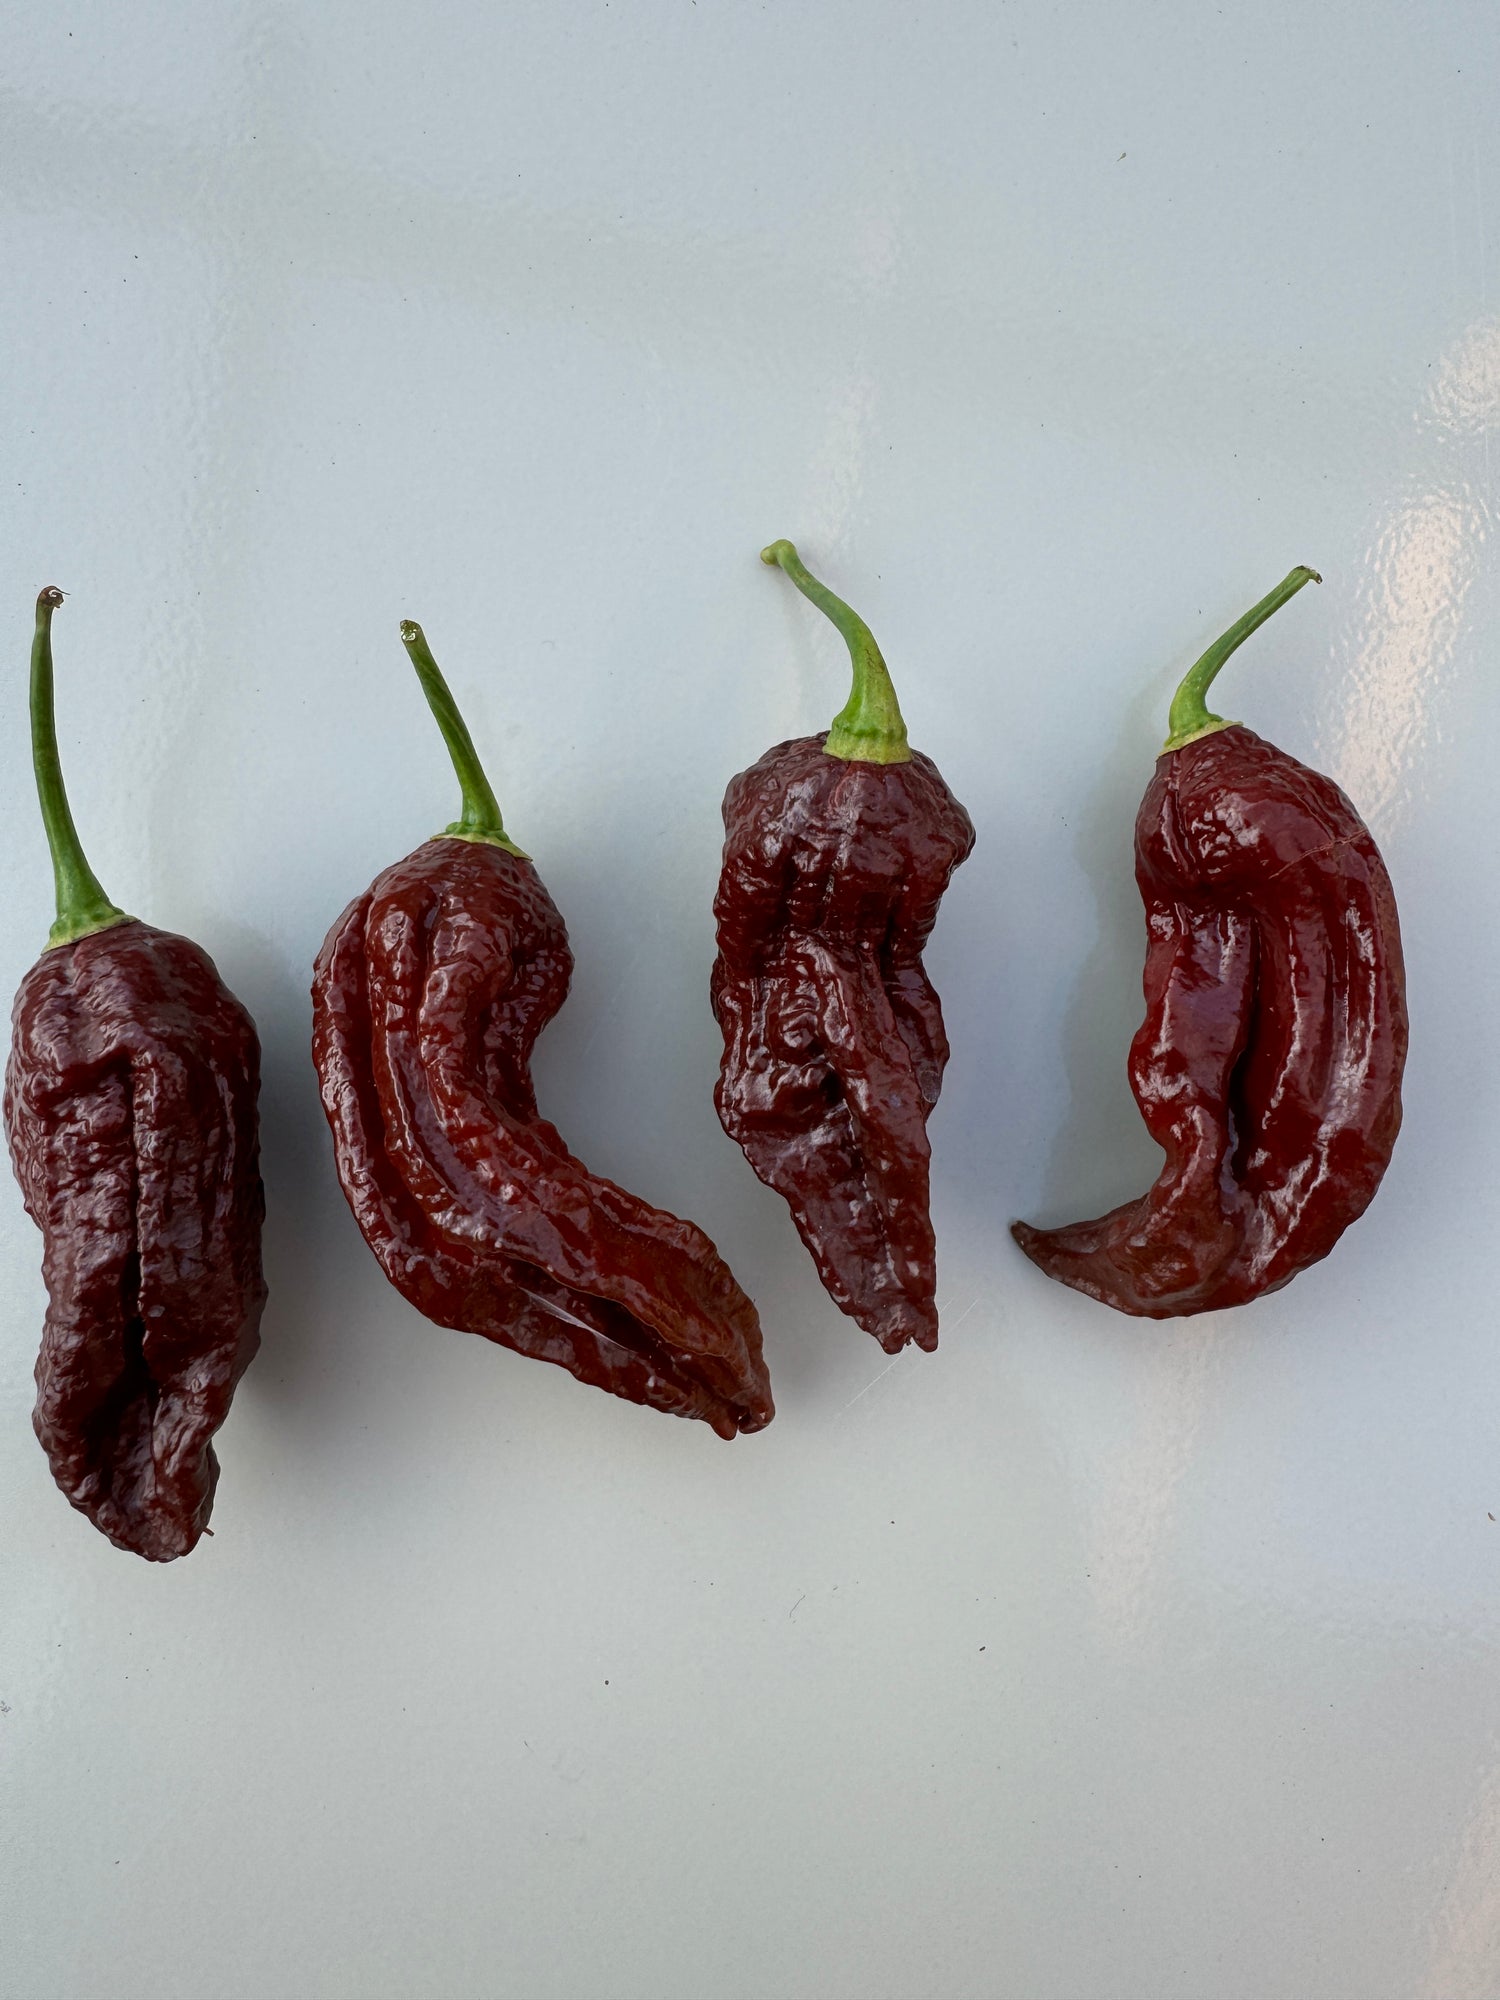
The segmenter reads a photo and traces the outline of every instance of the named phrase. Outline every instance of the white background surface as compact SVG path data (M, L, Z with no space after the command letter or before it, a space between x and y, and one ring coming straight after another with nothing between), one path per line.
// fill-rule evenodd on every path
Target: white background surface
M26 758L25 665L36 588L57 581L60 730L80 828L116 900L207 945L261 1027L270 1307L227 1427L213 1540L165 1570L115 1552L54 1490L29 1428L40 1244L7 1177L0 1191L0 1665L6 1989L22 2000L513 1995L526 2000L1487 2000L1500 1992L1500 1470L1495 1312L1496 648L1492 442L1500 414L1495 11L1483 2L1234 5L341 4L117 7L22 0L0 30L3 382L0 986L11 991L46 936L50 884ZM340 1197L307 1053L310 960L344 901L454 812L454 786L395 630L423 619L507 810L568 920L579 969L536 1065L542 1104L590 1164L707 1226L761 1309L780 1416L733 1446L418 1318L383 1281ZM1155 1171L1123 1077L1143 950L1129 833L1177 677L1199 648L1298 560L1325 573L1225 673L1227 711L1341 780L1383 843L1405 919L1413 1026L1405 1131L1377 1206L1326 1262L1270 1301L1172 1326L1132 1323L1045 1281L1010 1244L1007 1221L1097 1213ZM943 1344L892 1364L825 1300L786 1215L716 1125L708 980L722 785L773 741L826 725L847 686L839 640L755 553L782 534L867 616L892 663L915 744L934 755L979 828L929 954L955 1051L933 1128Z

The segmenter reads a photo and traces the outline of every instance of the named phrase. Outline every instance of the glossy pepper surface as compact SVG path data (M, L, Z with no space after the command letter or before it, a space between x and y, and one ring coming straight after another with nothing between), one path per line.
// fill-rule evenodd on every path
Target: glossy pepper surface
M730 782L724 802L725 848L715 907L718 945L710 998L725 1041L716 1101L721 1121L761 1179L783 1196L832 1299L893 1354L912 1341L929 1350L937 1344L935 1241L930 1215L928 1118L937 1100L949 1051L938 998L923 970L922 955L952 871L972 851L973 825L930 759L912 750L884 661L865 623L806 571L791 544L782 540L764 551L835 624L850 647L855 681L850 700L828 732L779 744Z
M565 1367L581 1381L672 1414L703 1420L725 1438L764 1427L774 1413L756 1312L703 1231L590 1173L538 1112L528 1065L535 1040L566 998L573 964L563 921L531 860L510 840L461 718L418 625L405 623L401 633L456 766L464 797L463 818L386 870L336 921L317 960L314 983L314 1053L342 1186L366 1239L392 1283L428 1318Z
M12 1158L28 1211L42 1230L48 1307L36 1374L35 1428L61 1490L115 1545L162 1562L190 1552L208 1523L218 1472L211 1439L227 1414L235 1385L256 1350L265 1291L259 1253L264 1200L258 1167L257 1105L259 1049L253 1025L198 945L129 917L110 903L84 858L63 788L53 725L51 620L62 593L48 588L39 597L32 661L32 732L38 787L56 878L58 915L48 948L22 981L15 1003L3 1109Z
M1047 1274L1127 1314L1164 1318L1232 1306L1277 1289L1327 1253L1375 1195L1399 1131L1407 1026L1401 941L1391 883L1371 835L1339 786L1244 728L1206 710L1206 689L1232 651L1315 573L1298 568L1218 641L1190 672L1172 705L1171 731L1136 818L1136 876L1147 914L1146 1018L1130 1049L1129 1076L1142 1116L1167 1158L1149 1193L1094 1221L1044 1231L1018 1222L1016 1240Z

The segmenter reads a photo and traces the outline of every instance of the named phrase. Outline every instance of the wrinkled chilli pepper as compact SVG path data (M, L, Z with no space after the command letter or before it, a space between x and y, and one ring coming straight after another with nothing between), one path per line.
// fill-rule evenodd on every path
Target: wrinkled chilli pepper
M850 647L852 696L826 733L781 743L730 782L722 808L727 837L715 906L718 946L710 997L725 1043L716 1101L721 1121L762 1180L783 1196L831 1298L889 1351L936 1347L935 1244L929 1209L928 1117L936 1103L949 1051L938 1001L921 959L951 873L973 849L974 828L930 759L911 750L889 673L867 625L805 569L791 543L780 540L763 551L834 624Z
M1147 915L1146 1018L1131 1047L1128 1074L1142 1117L1167 1158L1150 1192L1094 1221L1048 1230L1014 1224L1020 1246L1049 1275L1127 1314L1164 1318L1233 1306L1279 1288L1328 1252L1376 1194L1399 1130L1407 1022L1397 911L1387 873L1369 832L1340 788L1240 725L1208 712L1205 696L1214 677L1241 642L1316 574L1299 567L1215 643L1187 674L1171 706L1170 732L1136 818L1136 877Z
M672 1414L704 1420L723 1438L761 1429L774 1415L757 1314L704 1232L587 1171L538 1112L529 1067L533 1043L566 998L573 964L563 921L530 859L510 840L468 732L419 626L405 621L400 632L453 761L463 796L462 818L385 871L333 924L315 966L313 1052L343 1188L360 1228L391 1282L428 1319L563 1366L583 1382Z
M3 1109L12 1158L28 1211L42 1231L48 1307L36 1374L35 1428L62 1492L117 1546L163 1562L190 1552L207 1526L219 1470L211 1439L227 1414L235 1384L256 1351L264 1299L260 1247L264 1202L258 1166L258 1044L253 1024L198 945L129 917L109 901L84 856L65 795L55 737L51 621L63 593L48 587L38 599L31 667L32 746L41 810L54 868L57 910L47 949L17 991Z

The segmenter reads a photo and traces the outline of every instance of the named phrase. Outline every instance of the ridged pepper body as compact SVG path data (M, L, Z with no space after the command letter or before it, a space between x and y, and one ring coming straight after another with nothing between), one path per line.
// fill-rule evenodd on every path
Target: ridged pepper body
M361 1229L392 1283L426 1317L562 1366L582 1381L669 1413L703 1420L723 1437L758 1430L774 1415L756 1313L704 1232L589 1172L538 1112L529 1069L533 1043L565 999L573 965L563 921L530 859L491 842L438 836L383 872L334 924L319 956L314 976L314 1053L342 1186Z
M1357 811L1336 784L1237 724L1218 728L1160 757L1138 813L1135 837L1136 877L1147 915L1146 1018L1132 1045L1128 1073L1142 1116L1167 1158L1150 1192L1094 1221L1046 1231L1017 1223L1015 1236L1046 1273L1130 1315L1169 1317L1233 1306L1278 1288L1327 1253L1372 1201L1399 1132L1408 1025L1396 903L1384 864Z
M929 1350L937 1344L935 1245L930 1215L928 1118L937 1100L949 1051L939 1002L921 962L949 878L974 845L973 825L930 759L916 752L899 762L866 762L826 754L826 733L780 743L729 783L723 806L726 841L715 907L718 947L710 994L725 1046L715 1100L722 1123L763 1181L783 1196L830 1296L891 1353L912 1341Z
M258 1165L257 1108L259 1049L253 1025L200 947L132 918L47 950L26 975L16 997L3 1103L7 1136L26 1207L42 1231L48 1307L36 1374L35 1428L61 1490L116 1544L151 1560L167 1561L190 1551L208 1523L219 1467L210 1441L227 1414L235 1385L257 1348L265 1292L259 1249L264 1200Z

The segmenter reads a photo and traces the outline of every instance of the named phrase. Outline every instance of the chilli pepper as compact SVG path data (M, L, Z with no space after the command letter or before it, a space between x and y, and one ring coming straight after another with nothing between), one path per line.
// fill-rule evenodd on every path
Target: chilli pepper
M400 632L451 756L463 796L462 818L385 871L333 924L315 966L313 1050L342 1186L361 1229L390 1281L426 1318L564 1366L583 1382L675 1415L703 1419L723 1438L761 1429L774 1415L757 1314L704 1232L589 1172L538 1114L529 1067L533 1043L566 998L573 964L563 921L530 859L510 839L467 730L418 624L404 621Z
M1147 915L1146 1018L1130 1047L1129 1078L1144 1121L1167 1158L1150 1192L1096 1220L1045 1231L1017 1222L1015 1238L1045 1273L1125 1313L1159 1319L1237 1305L1282 1286L1329 1251L1375 1196L1399 1130L1407 1022L1398 917L1387 872L1371 836L1340 787L1242 726L1208 712L1206 692L1240 643L1317 573L1298 567L1207 650L1184 679L1171 705L1169 734L1135 821L1136 877Z
M726 840L715 906L718 948L710 994L725 1046L715 1099L721 1121L762 1180L783 1196L831 1298L893 1354L913 1340L926 1350L936 1347L935 1240L929 1212L929 1120L949 1054L939 1001L921 959L950 876L973 848L973 825L930 759L911 749L889 673L867 625L809 573L784 539L761 552L830 618L850 648L852 695L827 732L778 744L729 784L723 806Z
M228 1412L234 1387L256 1350L265 1295L259 1246L265 1205L258 1165L258 1042L253 1024L198 945L130 917L110 902L84 857L65 793L55 739L51 621L63 593L50 587L38 596L30 694L33 762L56 884L57 916L44 954L23 979L15 1003L3 1109L12 1158L28 1211L42 1231L48 1307L36 1374L34 1425L61 1491L116 1545L158 1562L187 1554L207 1527L219 1470L211 1439Z

